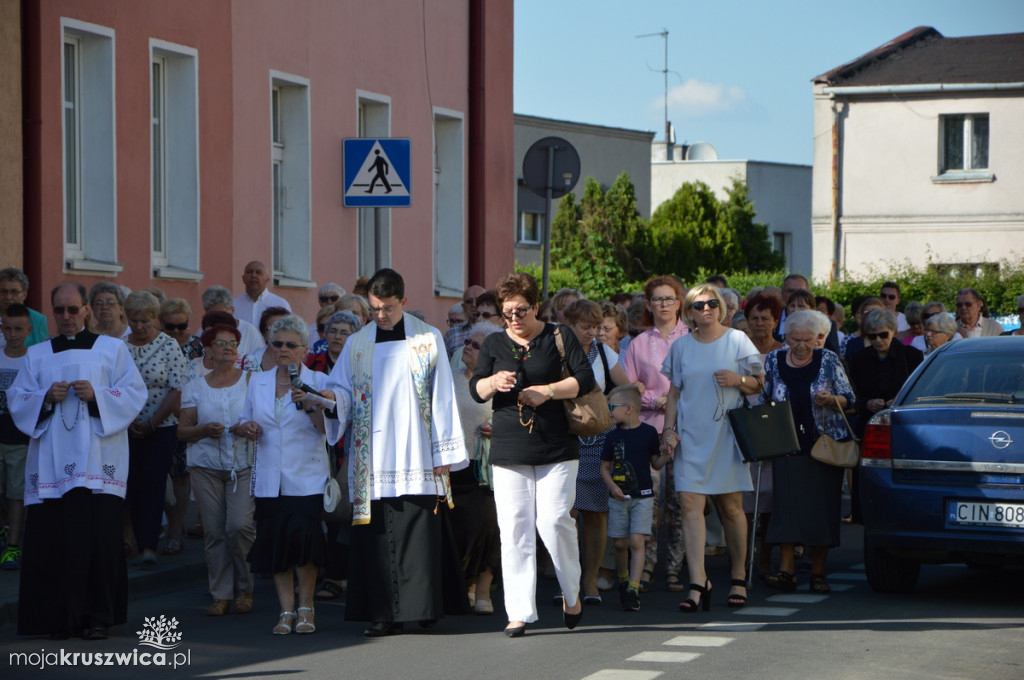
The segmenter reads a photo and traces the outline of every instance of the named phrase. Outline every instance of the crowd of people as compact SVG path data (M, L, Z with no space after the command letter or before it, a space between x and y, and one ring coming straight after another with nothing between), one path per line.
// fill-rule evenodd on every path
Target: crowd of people
M404 279L384 268L349 292L334 282L319 288L316 318L302 319L271 289L265 264L246 264L241 296L219 285L204 290L198 324L187 301L152 290L127 291L109 282L58 285L50 297L57 335L47 338L45 317L24 305L29 280L17 269L0 270L0 395L0 489L5 497L2 569L21 570L19 634L101 639L126 618L127 565L145 570L186 550L186 536L202 537L208 571L209 616L252 612L257 578L272 578L277 599L276 635L316 632L316 601L345 598L347 620L366 621L366 637L398 635L410 624L433 628L445 614L493 615L492 591L500 587L512 639L538 619L538 581L546 573L558 582L555 601L569 630L610 590L626 612L640 609L640 595L653 588L663 528L665 588L685 593L680 612L707 611L717 593L707 575L705 555L727 553L731 576L723 601L729 608L746 606L748 539L753 516L760 515L756 568L767 587L792 592L806 552L809 589L828 593L827 552L839 544L842 521L858 521L857 477L809 455L821 433L841 442L860 437L870 416L887 407L924 355L951 341L1003 333L975 289L959 290L950 314L942 301L902 302L899 285L886 281L877 294L838 302L812 293L806 277L791 274L779 286L735 292L720 275L690 286L671 275L653 277L641 290L594 302L576 289L561 289L546 299L528 273L507 274L490 289L472 285L448 312L444 334L408 308ZM790 401L801 451L761 467L761 503L753 505L754 468L744 465L726 412L765 399ZM565 402L593 392L604 395L611 423L603 432L576 435ZM338 510L323 504L332 482L343 495ZM841 516L843 486L852 490L852 517ZM194 501L198 523L186 528L186 511Z

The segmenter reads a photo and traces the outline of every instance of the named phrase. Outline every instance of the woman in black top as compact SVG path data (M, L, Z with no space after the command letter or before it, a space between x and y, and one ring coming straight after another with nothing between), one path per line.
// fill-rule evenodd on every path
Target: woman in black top
M570 433L562 400L592 391L595 381L589 362L573 332L561 332L570 376L562 378L562 364L553 332L556 326L537 320L539 292L535 279L523 272L506 275L495 288L500 310L509 325L504 333L489 335L483 344L470 385L470 394L481 402L491 398L494 411L490 456L502 549L502 567L506 609L510 623L504 633L510 637L523 636L526 624L537 620L535 538L538 531L551 556L564 597L563 614L567 628L574 628L583 614L579 596L581 574L576 529L569 512L573 505L578 463L578 439Z

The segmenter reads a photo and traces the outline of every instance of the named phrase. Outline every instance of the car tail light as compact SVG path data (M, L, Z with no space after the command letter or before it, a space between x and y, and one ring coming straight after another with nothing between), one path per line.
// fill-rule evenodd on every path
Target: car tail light
M869 421L864 433L862 443L862 457L874 459L892 459L891 422L891 411L886 409L875 414Z

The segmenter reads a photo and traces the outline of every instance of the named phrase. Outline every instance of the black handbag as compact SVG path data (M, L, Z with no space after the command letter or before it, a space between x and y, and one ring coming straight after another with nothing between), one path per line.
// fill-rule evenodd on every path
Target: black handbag
M744 405L728 411L728 417L741 452L745 461L754 462L787 456L799 452L800 448L795 427L790 403L786 401L769 401L753 407L744 399Z

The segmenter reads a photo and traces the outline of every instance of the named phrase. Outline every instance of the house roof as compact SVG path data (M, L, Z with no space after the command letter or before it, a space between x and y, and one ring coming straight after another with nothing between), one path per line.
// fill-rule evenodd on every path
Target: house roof
M933 28L921 26L911 30L859 57L814 78L812 82L832 86L882 86L886 85L949 84L1024 82L1024 33L946 38Z

